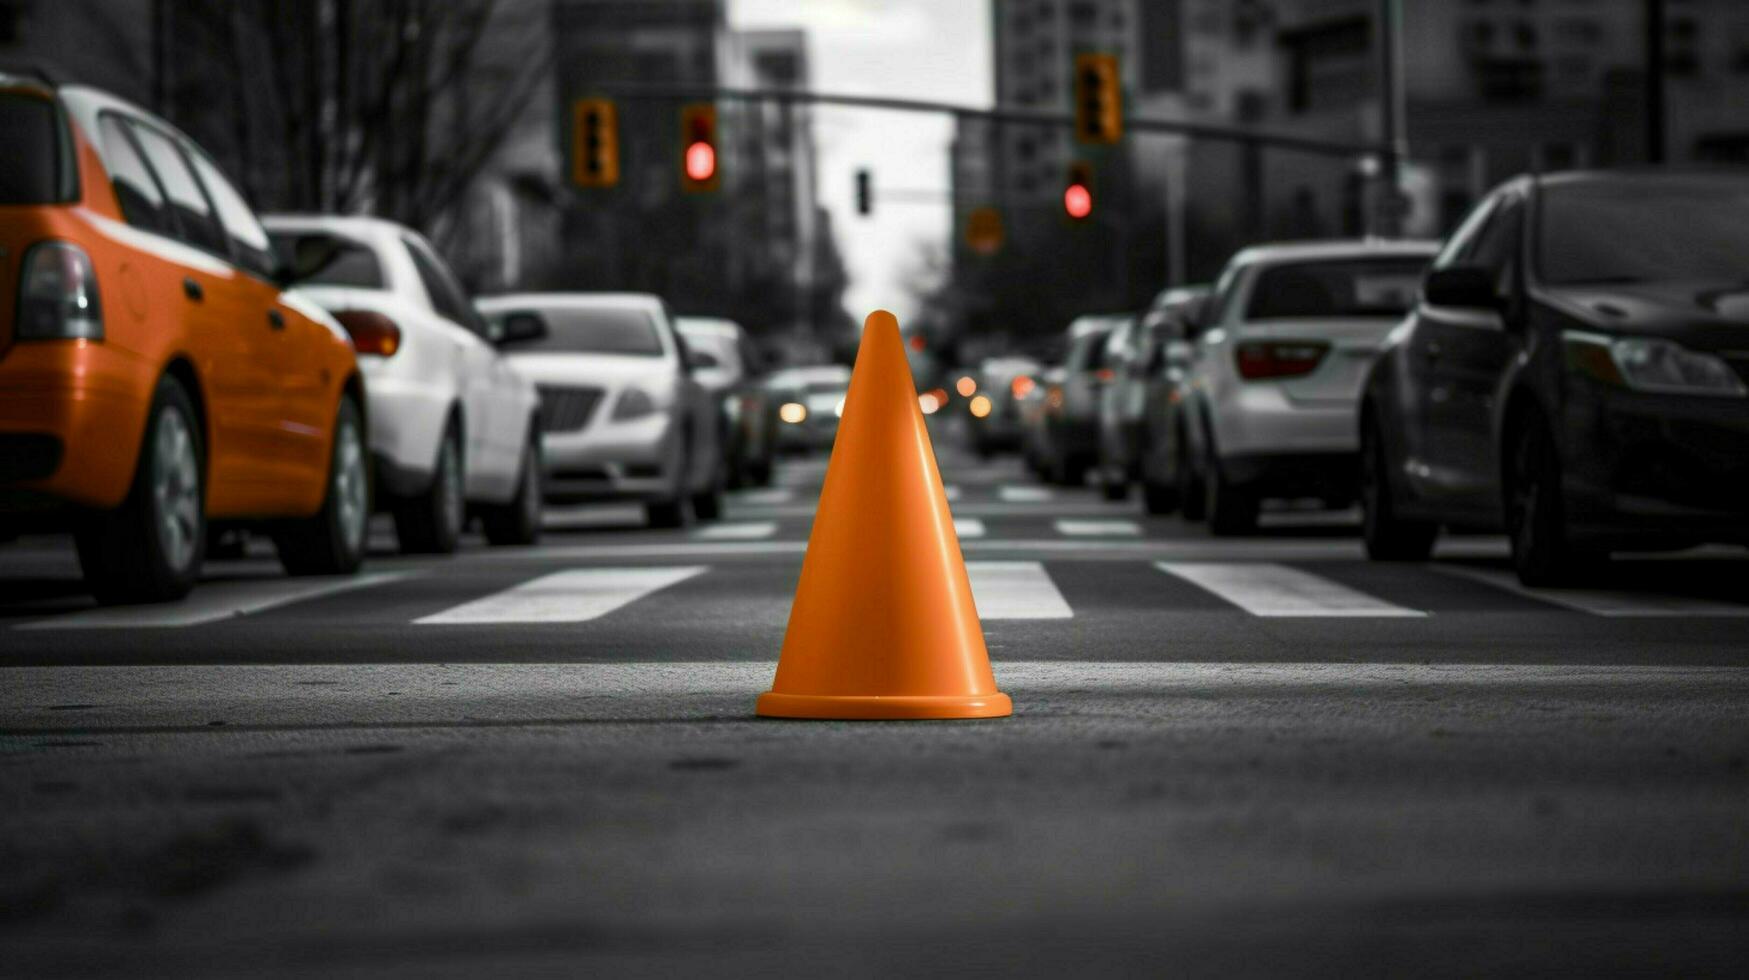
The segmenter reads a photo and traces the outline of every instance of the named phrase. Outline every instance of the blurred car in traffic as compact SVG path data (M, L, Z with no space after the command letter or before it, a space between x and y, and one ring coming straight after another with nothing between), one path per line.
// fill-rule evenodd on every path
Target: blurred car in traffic
M482 298L478 305L492 325L493 336L514 367L534 382L539 390L545 499L558 503L615 500L642 501L651 525L675 527L719 515L724 477L717 399L692 376L697 367L664 302L654 295L630 293L520 293Z
M1749 181L1740 174L1574 173L1515 179L1495 190L1474 208L1439 254L1412 315L1395 332L1367 381L1360 420L1364 530L1368 552L1378 559L1421 559L1429 554L1440 526L1502 528L1509 534L1517 574L1527 585L1559 584L1616 550L1674 548L1705 542L1749 543Z
M1064 368L1059 364L1045 366L1034 378L1035 383L1017 396L1016 407L1020 418L1021 438L1021 454L1028 469L1042 480L1049 475L1049 436L1047 428L1047 418L1053 391L1057 400L1061 399L1061 382L1064 376Z
M479 515L488 540L495 544L529 544L538 539L541 521L540 448L536 390L488 340L488 327L451 270L421 234L398 224L376 218L270 214L264 221L278 253L289 262L303 256L313 260L310 274L299 282L300 291L327 310L352 336L372 409L369 424L377 504L392 513L400 546L404 552L454 552L470 508Z
M679 316L675 324L695 357L695 379L719 398L728 486L763 486L771 481L775 451L776 413L769 390L759 381L759 354L744 329L735 321L719 318Z
M1048 386L1044 405L1041 456L1046 480L1059 484L1078 485L1084 482L1088 471L1098 460L1100 402L1103 389L1116 376L1106 362L1108 336L1115 330L1132 330L1135 319L1134 314L1104 314L1079 316L1066 328L1067 345L1061 378Z
M1187 314L1193 314L1209 291L1207 286L1163 289L1140 318L1129 319L1109 332L1104 361L1112 373L1111 381L1100 390L1099 408L1098 478L1107 499L1122 499L1141 473L1147 412L1152 396L1168 384L1167 345L1185 340ZM1180 346L1180 367L1187 351Z
M850 368L834 364L786 368L773 374L766 384L777 407L777 445L780 450L798 452L832 448L850 382Z
M365 392L348 335L323 310L287 289L297 272L278 266L260 221L203 150L168 123L119 98L84 86L56 86L0 74L0 261L14 262L16 290L0 301L0 523L12 529L72 529L86 582L100 601L155 601L184 596L198 579L209 533L246 524L270 530L283 565L293 573L350 573L363 558L369 503Z
M979 456L987 458L1000 451L1020 450L1023 437L1021 409L1025 398L1038 387L1038 379L1043 369L1037 361L1020 357L991 357L981 361L975 375L969 375L977 385L970 395L964 396L970 420L967 429L971 447Z
M1206 518L1214 534L1244 533L1255 527L1262 499L1316 497L1332 508L1347 506L1354 500L1360 389L1367 370L1388 333L1412 305L1422 275L1438 246L1433 242L1366 240L1267 245L1245 249L1229 261L1217 284L1186 381L1184 434L1189 442L1188 465L1180 469L1180 502L1187 518Z
M1141 320L1143 336L1135 382L1142 388L1139 430L1133 441L1132 477L1141 484L1144 507L1151 514L1169 514L1179 506L1177 476L1173 467L1183 452L1181 404L1184 396L1184 384L1194 353L1193 344L1212 289L1206 284L1164 289Z

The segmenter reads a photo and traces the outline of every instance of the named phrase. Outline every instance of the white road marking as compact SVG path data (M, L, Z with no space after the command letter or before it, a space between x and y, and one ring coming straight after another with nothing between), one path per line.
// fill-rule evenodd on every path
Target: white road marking
M550 574L414 621L418 624L573 623L599 618L639 599L707 571L705 566L662 568L607 568L571 569Z
M1053 499L1054 495L1050 489L1036 486L1018 485L1004 485L999 487L998 494L1001 500L1007 502L1045 502Z
M987 532L984 522L976 518L955 518L953 522L957 536L962 539L971 538L983 538Z
M1054 527L1059 534L1072 537L1136 537L1141 535L1141 528L1136 522L1125 520L1065 520L1056 520Z
M737 522L713 523L694 533L693 537L704 540L753 540L769 538L775 534L778 524L774 521L755 521L753 522Z
M1603 617L1749 617L1749 606L1713 600L1635 591L1583 589L1536 589L1523 586L1512 572L1440 564L1428 566L1442 573L1482 583L1528 598Z
M966 563L975 603L981 620L1038 619L1061 619L1073 617L1073 612L1041 563L1022 561L983 561Z
M1315 575L1282 565L1263 562L1161 562L1154 563L1161 570L1191 583L1259 617L1425 617L1427 613L1391 604Z
M551 530L575 530L608 527L638 527L645 523L645 512L642 504L630 503L604 503L548 507L543 514L543 528Z
M795 490L783 487L776 487L737 493L732 497L733 501L740 504L755 505L771 505L787 503L795 497Z
M417 573L409 571L369 572L343 577L311 578L278 578L236 581L215 581L198 584L189 597L178 602L130 606L103 607L71 613L54 618L18 624L17 629L91 629L187 627L244 616L322 596L372 587L411 577Z

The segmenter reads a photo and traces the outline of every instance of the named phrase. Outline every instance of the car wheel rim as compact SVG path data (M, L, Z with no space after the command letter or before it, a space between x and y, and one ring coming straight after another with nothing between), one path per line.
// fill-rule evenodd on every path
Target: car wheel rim
M337 435L338 442L334 481L334 491L340 529L348 547L356 551L362 548L367 516L367 488L362 448L356 428L348 422L342 424Z
M188 568L194 558L200 518L200 496L199 471L191 430L181 411L169 409L161 416L154 438L153 493L159 544L170 567L180 572Z

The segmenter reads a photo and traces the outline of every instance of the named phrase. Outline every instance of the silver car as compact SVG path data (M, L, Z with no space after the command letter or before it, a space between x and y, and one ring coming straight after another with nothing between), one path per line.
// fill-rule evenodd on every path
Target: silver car
M534 382L540 394L546 499L555 502L634 500L643 502L651 525L664 527L684 526L694 517L715 518L720 512L724 472L717 401L692 375L696 365L664 302L654 295L623 293L529 293L485 298L478 305L490 322L493 339L508 354L513 367Z

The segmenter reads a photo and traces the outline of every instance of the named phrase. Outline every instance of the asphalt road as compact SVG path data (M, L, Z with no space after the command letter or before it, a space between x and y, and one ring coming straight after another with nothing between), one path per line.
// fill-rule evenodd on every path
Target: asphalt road
M799 723L754 720L753 700L770 682L824 461L789 463L773 488L737 494L724 521L687 532L648 531L624 508L557 511L543 545L423 560L378 553L360 577L286 580L264 552L209 566L209 581L179 606L96 610L80 591L70 550L49 538L0 547L0 863L0 972L10 976L428 976L737 973L809 967L855 976L889 972L1416 975L1515 973L1742 975L1749 938L1749 554L1730 549L1619 561L1581 589L1527 592L1513 583L1498 538L1451 538L1427 565L1367 564L1346 514L1277 512L1258 536L1228 541L1082 489L1044 488L1009 462L942 457L999 685L1015 699L1015 718L977 723Z

